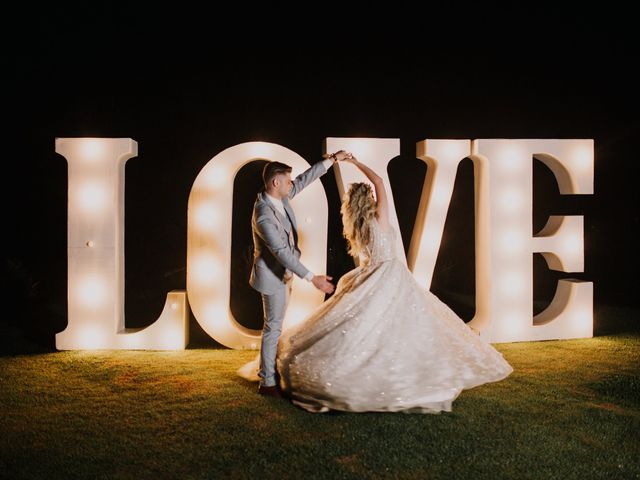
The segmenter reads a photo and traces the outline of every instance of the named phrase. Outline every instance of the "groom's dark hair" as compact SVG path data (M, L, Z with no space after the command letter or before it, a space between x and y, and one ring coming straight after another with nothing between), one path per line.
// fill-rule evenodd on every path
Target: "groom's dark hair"
M276 175L286 173L291 173L292 169L291 167L285 164L276 161L272 161L267 163L264 168L262 175L265 188L268 188L272 180Z

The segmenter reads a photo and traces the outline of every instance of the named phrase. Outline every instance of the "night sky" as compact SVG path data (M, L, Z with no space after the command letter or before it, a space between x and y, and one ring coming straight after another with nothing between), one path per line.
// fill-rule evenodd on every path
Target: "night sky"
M585 215L585 273L550 272L540 254L533 255L535 314L551 300L558 278L578 278L594 282L595 305L638 307L638 161L636 151L639 134L637 77L632 74L638 55L624 11L618 17L537 11L523 18L521 12L501 12L502 17L474 16L463 26L430 18L419 28L401 23L410 34L398 35L373 23L352 28L335 21L327 31L301 20L283 30L283 24L238 26L228 34L220 31L225 19L170 12L140 13L99 4L80 12L61 9L15 13L12 39L8 43L5 101L9 135L5 137L5 271L3 289L11 312L1 321L38 345L53 347L55 334L66 326L66 224L67 162L53 150L55 137L130 137L138 142L139 156L127 161L125 231L127 327L150 325L160 314L167 291L186 288L187 196L198 173L211 158L228 147L247 141L270 141L292 149L312 164L320 160L325 137L381 137L401 139L401 155L390 163L389 171L404 240L407 249L426 168L415 156L415 143L426 138L595 138L595 195L560 196L550 169L534 161L534 233L541 229L550 214ZM471 160L462 161L431 289L468 321L474 312L463 299L474 295L473 176ZM250 213L260 181L260 163L245 166L236 179L234 195L232 309L241 323L255 329L261 325L259 295L247 286L251 258ZM329 200L328 273L337 279L353 266L342 238L337 187L331 171L321 178ZM217 346L191 319L192 346ZM245 31L250 46L236 47ZM324 48L307 46L318 40Z

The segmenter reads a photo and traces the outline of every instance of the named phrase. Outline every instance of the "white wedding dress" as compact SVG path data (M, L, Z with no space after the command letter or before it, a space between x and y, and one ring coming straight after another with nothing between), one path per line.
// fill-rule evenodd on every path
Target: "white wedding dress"
M417 283L408 269L395 255L395 233L392 228L385 232L375 220L371 223L370 261L344 275L339 281L334 295L319 307L299 325L283 332L279 344L277 365L283 390L289 393L293 402L311 412L334 410L358 412L370 411L435 413L451 410L453 402L463 390L506 378L513 370L500 353L478 335L444 303ZM245 378L255 377L257 364L254 360L238 371Z

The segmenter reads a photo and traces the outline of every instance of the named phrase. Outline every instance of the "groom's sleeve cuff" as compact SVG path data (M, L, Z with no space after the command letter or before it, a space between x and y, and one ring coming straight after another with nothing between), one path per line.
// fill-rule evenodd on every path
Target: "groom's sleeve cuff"
M315 276L313 272L309 271L305 277L303 278L307 281L310 282L313 278Z
M327 170L332 166L334 162L331 158L323 160L323 164Z

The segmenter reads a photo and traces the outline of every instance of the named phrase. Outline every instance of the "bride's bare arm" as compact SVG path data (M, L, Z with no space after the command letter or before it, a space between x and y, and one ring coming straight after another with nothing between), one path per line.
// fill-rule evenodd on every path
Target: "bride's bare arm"
M345 161L353 164L360 169L373 184L375 189L377 202L377 208L376 217L382 228L386 230L389 226L389 212L388 201L383 179L379 176L370 168L357 160L353 155L349 154L343 161Z

